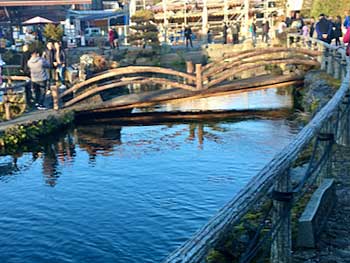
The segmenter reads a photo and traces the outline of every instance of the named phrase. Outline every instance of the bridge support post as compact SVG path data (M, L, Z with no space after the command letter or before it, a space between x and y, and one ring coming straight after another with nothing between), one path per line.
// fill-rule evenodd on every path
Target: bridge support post
M55 110L59 110L59 92L58 85L56 85L51 87L52 91L51 89L53 102L53 109Z
M273 204L274 208L272 218L272 226L277 228L277 232L274 234L275 238L271 246L271 250L270 261L273 263L291 263L292 238L291 234L291 206L292 196L289 192L291 188L291 180L290 175L288 170L287 172L278 178L275 187L273 198L274 199Z
M200 64L196 64L196 86L198 90L201 90L203 88L202 73L202 65Z

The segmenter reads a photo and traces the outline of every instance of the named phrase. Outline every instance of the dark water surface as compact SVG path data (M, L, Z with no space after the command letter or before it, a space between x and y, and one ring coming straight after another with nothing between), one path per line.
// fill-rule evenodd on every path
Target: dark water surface
M124 127L112 125L97 125L79 126L39 144L29 152L1 158L0 175L0 262L128 262L159 262L168 254L186 240L197 230L221 207L227 202L279 151L291 140L298 130L285 120L245 120L203 123ZM288 95L277 95L290 102Z

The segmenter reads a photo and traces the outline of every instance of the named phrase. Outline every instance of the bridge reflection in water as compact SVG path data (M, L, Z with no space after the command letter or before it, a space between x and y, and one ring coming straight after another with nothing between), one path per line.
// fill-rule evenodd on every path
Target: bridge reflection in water
M1 198L0 208L4 216L0 218L0 262L11 260L20 262L24 257L28 263L54 259L61 262L87 262L93 258L98 262L159 262L170 252L187 239L225 203L247 183L251 177L283 147L291 140L298 129L283 119L249 120L201 121L190 123L177 123L148 126L121 126L109 123L77 126L68 131L53 136L31 146L23 153L17 153L0 159L4 165L0 176ZM224 103L218 99L216 103Z

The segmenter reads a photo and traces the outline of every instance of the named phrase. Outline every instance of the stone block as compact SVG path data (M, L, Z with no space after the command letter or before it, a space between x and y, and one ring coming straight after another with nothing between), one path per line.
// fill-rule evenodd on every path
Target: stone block
M336 201L335 186L334 179L325 179L323 182L313 194L298 222L298 229L297 246L300 247L311 248L315 248L317 240L322 231L333 208Z

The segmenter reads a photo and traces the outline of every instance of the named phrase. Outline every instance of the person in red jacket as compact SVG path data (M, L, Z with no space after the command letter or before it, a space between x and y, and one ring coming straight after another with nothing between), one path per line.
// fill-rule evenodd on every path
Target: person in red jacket
M344 44L346 44L347 42L346 51L346 56L350 57L350 27L348 27L347 30L346 34L344 35L343 40Z
M350 43L350 26L349 28L348 26L347 31L343 38L343 42L346 43Z
M110 28L108 34L108 35L110 46L113 50L115 47L114 41L115 37L115 36L114 32L112 28Z

